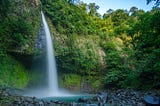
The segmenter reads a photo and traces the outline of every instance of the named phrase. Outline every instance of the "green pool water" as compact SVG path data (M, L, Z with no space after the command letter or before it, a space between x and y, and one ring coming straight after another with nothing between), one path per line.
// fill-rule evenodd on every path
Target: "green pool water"
M50 97L40 98L44 100L51 101L52 100L53 101L57 101L70 102L78 102L79 97L80 98L83 98L88 100L92 99L95 95L91 95L87 94L88 95L76 95L68 96L64 96L60 97L62 96L54 97Z

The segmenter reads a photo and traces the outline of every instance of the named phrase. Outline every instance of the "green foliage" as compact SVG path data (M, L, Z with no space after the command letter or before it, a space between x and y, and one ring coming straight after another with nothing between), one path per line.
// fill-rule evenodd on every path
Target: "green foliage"
M117 11L113 11L110 13L105 14L105 16L106 22L111 22L109 23L113 25L113 27L109 29L113 29L112 31L108 31L112 37L107 37L110 39L106 41L108 42L102 42L101 44L104 49L106 53L106 74L105 81L107 85L109 84L115 85L118 87L145 89L158 88L160 83L159 82L159 62L159 47L160 43L159 39L160 31L159 23L160 21L158 17L159 17L159 9L155 9L151 11L146 13L142 10L137 10L132 13L131 16L127 16L127 13L125 13L119 10ZM123 43L122 42L123 46L116 42L118 41L113 40L113 36L117 37L121 39ZM117 16L118 17L113 17L113 16ZM109 21L109 19L113 20Z
M98 7L95 3L91 3L88 5L89 11L89 15L94 16L98 15L97 10L99 9L99 5Z
M94 3L90 5L90 11L88 14L86 8L87 4L82 3L77 5L68 2L64 0L59 0L57 1L51 1L43 2L43 6L45 13L48 18L49 25L54 36L54 43L56 54L57 63L58 69L61 73L70 74L68 73L78 74L82 76L89 77L88 79L91 80L95 75L99 75L101 70L100 63L100 57L99 50L100 52L101 48L99 45L100 38L99 35L104 35L101 29L101 25L103 25L103 22L99 17L96 10L98 9Z
M22 64L18 62L12 58L6 55L5 56L1 57L3 56L0 56L1 61L0 62L0 85L2 86L6 86L18 88L22 88L26 87L29 81L28 73L25 68L21 65Z
M129 73L127 74L125 79L124 80L119 82L119 85L123 88L129 88L136 89L140 89L140 87L144 87L141 89L145 89L145 87L141 86L140 78L139 73L134 71L129 71L131 72L127 72ZM148 89L147 87L146 89Z
M96 50L98 50L98 47L95 46L97 46L91 38L87 40L84 39L86 38L77 37L79 38L74 39L74 42L68 41L72 44L70 46L70 43L68 47L66 47L56 48L57 52L58 52L57 59L59 69L64 72L73 72L78 73L83 75L84 74L90 74L90 71L93 70L97 69L98 71L99 64L98 57L99 59L98 54Z
M141 15L140 20L137 26L139 26L136 31L136 32L140 33L138 35L134 36L134 40L136 44L135 45L136 54L135 56L137 60L138 65L137 70L139 70L140 78L141 83L142 83L148 87L149 88L157 87L160 85L159 80L160 82L160 78L158 77L160 73L160 66L159 68L160 59L159 54L160 56L160 51L159 47L160 43L160 29L159 22L160 24L160 19L158 18L160 15L159 9L155 9L150 12L146 13L142 16Z
M101 90L103 85L101 80L99 79L97 80L92 81L92 88L96 91L100 90L100 88Z
M81 76L76 74L63 74L61 73L59 80L60 86L62 86L69 89L73 91L75 90L79 91L77 90L80 90L81 80Z
M72 74L68 74L70 75L65 75L64 77L64 81L68 84L66 86L74 85L79 86L80 84L80 76L79 76L75 74L76 75Z
M86 14L86 10L84 10L83 11L82 6L86 4L82 4L77 6L73 4L68 3L66 0L60 0L56 1L50 1L44 2L45 5L43 7L46 14L50 19L58 32L62 34L67 34L68 36L75 33L79 35L88 35L96 33L98 29L95 24L95 23L91 17L90 19L90 16ZM91 7L95 8L94 5Z
M18 1L12 0L14 1L6 0L1 0L0 3L0 24L1 22L0 29L0 42L3 42L0 44L0 48L5 51L9 51L22 52L27 54L34 53L34 44L37 33L38 27L39 29L40 21L39 12L35 12L39 10L39 6L35 7L33 6L35 5L24 0L20 1ZM35 13L33 13L34 11Z
M128 71L130 70L129 68L130 64L129 66L129 61L128 59L130 55L129 51L132 51L129 49L124 48L124 46L123 42L120 41L122 40L115 38L117 39L113 38L113 39L118 41L120 42L115 42L112 40L108 42L104 45L104 49L105 49L107 54L106 59L106 66L107 72L105 73L107 73L104 79L105 79L106 86L107 85L113 85L117 87L122 87L121 82L125 80L126 76L128 75Z
M125 10L119 9L115 11L114 11L110 14L107 16L107 14L104 14L104 18L109 18L110 15L111 17L111 19L114 25L114 26L118 26L122 24L122 23L128 19L128 14ZM105 17L105 15L106 15L106 16Z
M120 9L115 11L109 10L101 19L97 12L98 7L95 3L91 3L88 5L83 3L77 4L71 3L71 1L60 0L58 1L51 1L43 2L45 12L50 21L52 32L55 37L55 44L56 54L58 65L59 70L64 73L73 73L88 76L90 81L91 81L94 75L102 76L100 70L104 70L105 76L96 82L93 81L93 85L96 89L96 83L98 86L102 79L104 79L106 85L115 85L116 87L139 88L146 82L145 86L155 87L159 86L159 83L154 82L160 79L157 77L159 74L159 55L158 57L159 49L159 41L158 37L152 37L159 35L159 14L158 10L153 10L150 12L145 13L143 10L139 10L135 7L131 8L131 16L128 11ZM156 77L148 78L144 77L144 76L148 76L147 72L151 74ZM99 52L101 49L104 53L103 57ZM85 7L89 6L88 11ZM155 69L157 71L152 71ZM151 82L146 80L151 80Z
M23 88L27 86L29 81L29 73L24 67L24 63L20 63L22 62L15 60L20 58L19 54L24 54L23 59L19 59L22 61L25 60L29 53L30 55L34 53L35 53L34 48L34 44L37 36L37 32L39 28L40 24L40 17L39 6L36 5L33 1L29 0L0 0L0 85L18 88ZM30 63L26 63L27 65Z
M105 78L107 84L113 83L117 83L119 80L121 76L120 75L118 71L116 70L110 70L110 72L108 72Z
M102 84L103 79L106 85L113 85L117 87L143 89L158 88L160 85L160 46L160 11L158 8L148 12L144 12L143 10L139 10L135 7L130 8L130 16L128 11L120 9L114 11L110 9L101 17L97 10L100 7L93 3L87 4L73 0L41 0L43 7L42 7L54 37L54 42L58 67L61 73L66 74L62 77L65 86L70 87L79 86L81 79L80 75L87 79L88 82L92 82L92 87L98 90ZM32 1L22 0L1 0L0 3L0 67L0 84L6 86L11 86L20 88L24 88L29 81L28 74L22 64L11 57L7 54L14 55L13 51L17 57L18 52L25 54L34 54L34 44L39 26L40 22L40 12L39 6L36 6ZM35 80L35 84L39 81L34 77L37 72L33 72L30 80ZM158 6L160 0L156 0L156 5ZM148 4L154 0L147 0ZM42 72L38 77L42 77ZM63 83L62 79L61 83Z

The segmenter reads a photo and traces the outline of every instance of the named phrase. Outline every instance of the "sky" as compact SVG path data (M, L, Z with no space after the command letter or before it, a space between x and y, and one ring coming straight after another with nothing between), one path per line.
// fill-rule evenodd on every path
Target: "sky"
M152 9L153 5L153 3L151 3L148 5L146 4L146 0L80 0L83 1L83 2L88 4L91 3L96 3L96 5L100 6L99 10L97 11L101 14L104 14L108 9L112 9L114 10L119 9L130 10L131 7L135 6L139 9L144 9L142 10L148 11Z

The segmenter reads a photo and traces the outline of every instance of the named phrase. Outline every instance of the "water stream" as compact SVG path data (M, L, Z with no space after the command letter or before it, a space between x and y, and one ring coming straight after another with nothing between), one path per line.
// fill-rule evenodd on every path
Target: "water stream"
M46 44L47 58L47 62L49 63L47 63L48 79L48 85L49 91L53 93L54 95L58 93L58 83L56 64L55 60L54 51L53 47L52 40L49 28L44 15L43 12L41 12L42 16L42 20L44 27L44 29L46 37Z

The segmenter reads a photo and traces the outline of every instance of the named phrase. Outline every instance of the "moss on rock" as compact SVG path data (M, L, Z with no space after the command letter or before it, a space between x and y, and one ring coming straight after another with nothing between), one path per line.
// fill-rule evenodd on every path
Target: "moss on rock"
M3 86L9 87L20 88L20 89L26 87L29 81L29 75L27 71L23 65L22 64L11 57L7 55L2 57L0 57L1 61L0 62L0 85Z

